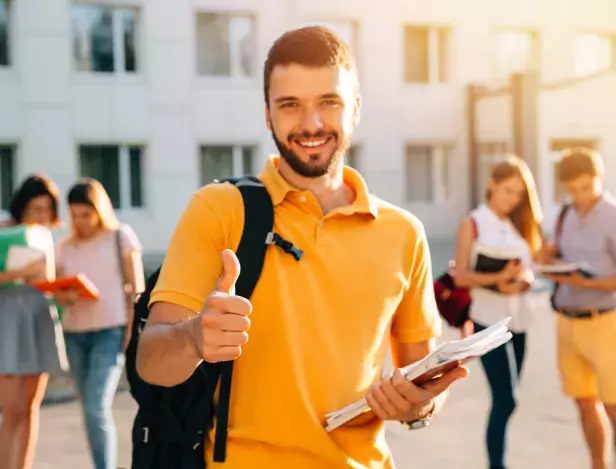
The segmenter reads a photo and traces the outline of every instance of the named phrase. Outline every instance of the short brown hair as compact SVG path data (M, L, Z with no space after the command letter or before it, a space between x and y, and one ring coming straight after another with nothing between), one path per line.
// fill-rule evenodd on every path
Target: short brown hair
M264 91L265 103L269 107L269 93L271 74L275 67L281 65L297 64L309 67L333 67L340 66L350 71L355 69L355 63L349 47L343 40L330 29L320 26L307 26L302 28L288 31L276 40L270 49L264 67Z
M559 166L559 178L561 182L568 182L586 174L595 177L602 177L604 173L603 161L601 155L597 152L589 148L583 147L575 147L563 151Z

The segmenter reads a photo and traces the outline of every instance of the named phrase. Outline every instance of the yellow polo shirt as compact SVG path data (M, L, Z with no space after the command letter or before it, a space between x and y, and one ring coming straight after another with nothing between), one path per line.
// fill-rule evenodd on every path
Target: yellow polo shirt
M251 299L253 310L248 342L234 367L226 461L223 465L211 463L214 434L210 434L206 452L208 467L230 469L267 469L282 468L305 469L393 468L391 457L384 438L383 424L370 413L328 434L324 429L325 415L364 397L369 387L380 379L391 335L403 342L426 341L440 334L441 325L434 299L430 255L423 226L414 216L369 194L365 182L357 172L345 166L344 181L356 193L355 201L324 216L314 196L309 192L295 189L282 178L277 169L278 157L270 157L260 178L270 193L275 207L275 231L305 252L299 263L280 248L269 246L262 275ZM226 248L237 250L243 227L243 206L240 192L230 184L212 184L202 188L193 195L174 232L161 273L150 304L160 301L178 304L198 313L222 270L221 252Z

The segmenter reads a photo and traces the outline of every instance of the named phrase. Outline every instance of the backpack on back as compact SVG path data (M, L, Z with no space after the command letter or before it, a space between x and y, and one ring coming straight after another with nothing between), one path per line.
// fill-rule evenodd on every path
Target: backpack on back
M203 446L216 418L216 431L214 443L214 461L221 462L225 460L228 416L233 361L218 363L203 362L188 380L174 387L162 387L148 384L141 379L136 370L136 355L140 334L148 319L150 294L155 286L160 272L160 268L148 278L145 290L135 302L132 335L126 353L126 372L131 394L139 406L134 422L132 436L132 469L202 469L206 468ZM268 245L275 244L299 260L302 252L273 232L274 211L271 198L264 185L257 178L245 177L220 181L234 184L242 195L245 213L245 221L241 240L236 253L241 265L240 275L236 284L236 294L249 299L259 279ZM220 381L218 406L214 406L214 393Z

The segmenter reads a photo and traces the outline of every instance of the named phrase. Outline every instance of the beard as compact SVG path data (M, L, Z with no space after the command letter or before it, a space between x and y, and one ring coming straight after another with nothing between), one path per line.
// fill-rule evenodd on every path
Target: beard
M339 165L350 146L350 139L340 140L337 132L333 132L319 131L313 134L308 132L290 134L287 138L288 145L279 140L276 136L273 126L270 121L272 137L279 152L281 158L299 175L306 178L316 178L333 173ZM304 161L291 149L290 145L293 140L299 138L320 138L333 139L336 144L335 148L325 160L321 161L321 155L317 153L309 155L309 161Z

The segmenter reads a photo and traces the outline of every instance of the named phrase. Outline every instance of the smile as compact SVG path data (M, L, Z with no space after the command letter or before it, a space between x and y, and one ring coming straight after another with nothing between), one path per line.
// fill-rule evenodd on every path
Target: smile
M300 146L313 149L316 148L323 146L328 143L331 139L331 137L326 137L328 138L322 138L317 140L313 139L295 139L294 141Z

